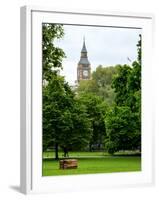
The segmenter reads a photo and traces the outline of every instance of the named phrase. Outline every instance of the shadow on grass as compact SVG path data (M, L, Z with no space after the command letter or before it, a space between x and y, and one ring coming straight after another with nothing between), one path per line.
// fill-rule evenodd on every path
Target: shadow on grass
M82 160L86 160L90 159L88 160L104 159L105 157L105 159L109 158L107 159L114 158L124 158L137 157L141 157L141 154L137 153L138 154L134 154L130 155L132 154L124 155L126 154L112 155L98 156L94 157L92 156L84 157L80 156L82 157L75 157L77 156L72 157L64 158L63 157L58 159L59 160L55 160L54 158L43 158L43 161L57 161L65 159L75 159Z
M133 154L115 154L111 156L113 157L141 157L141 153L137 153Z

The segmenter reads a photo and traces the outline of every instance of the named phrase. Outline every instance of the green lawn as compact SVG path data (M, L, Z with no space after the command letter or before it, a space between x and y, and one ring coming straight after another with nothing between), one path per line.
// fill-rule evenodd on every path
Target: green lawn
M100 157L105 156L103 157L108 156L110 155L106 152L70 152L69 155L70 158L81 157L91 157L102 156ZM137 152L131 151L121 151L123 152L118 152L114 154L117 155L122 155L120 156L125 155L123 156L127 155L131 155L133 156L135 155L139 155L139 152L135 151ZM43 152L43 158L54 158L55 154L53 151L48 151L50 152ZM63 152L59 152L59 157L62 158L63 158Z
M141 170L141 158L140 156L136 156L128 155L130 156L122 155L124 156L119 155L113 156L109 156L101 152L72 152L70 156L78 159L78 168L76 169L68 169L62 170L64 169L59 169L59 161L55 161L54 159L48 158L49 157L53 155L53 154L46 156L46 153L42 156L46 158L44 159L43 160L43 176L63 175L84 174L102 173L119 172L142 171Z
M92 156L90 157L99 156L104 156L109 154L105 152L70 152L69 155L69 157L81 157ZM54 158L55 154L54 152L44 152L43 154L43 158ZM59 157L62 158L63 158L63 152L59 152Z

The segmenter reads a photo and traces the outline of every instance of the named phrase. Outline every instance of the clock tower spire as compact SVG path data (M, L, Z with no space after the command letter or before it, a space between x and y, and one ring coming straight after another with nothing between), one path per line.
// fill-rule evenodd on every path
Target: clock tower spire
M79 82L81 80L89 80L91 77L91 65L88 59L86 46L85 41L85 36L83 39L83 46L81 52L80 61L78 62L77 71L77 81Z

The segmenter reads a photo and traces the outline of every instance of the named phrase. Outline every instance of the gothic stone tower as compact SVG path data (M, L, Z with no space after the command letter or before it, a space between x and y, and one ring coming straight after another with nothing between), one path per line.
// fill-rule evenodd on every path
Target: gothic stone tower
M80 61L78 62L77 73L77 81L79 82L81 80L89 80L91 77L91 66L89 60L88 62L87 51L85 43L85 38L83 41L83 48L82 46Z

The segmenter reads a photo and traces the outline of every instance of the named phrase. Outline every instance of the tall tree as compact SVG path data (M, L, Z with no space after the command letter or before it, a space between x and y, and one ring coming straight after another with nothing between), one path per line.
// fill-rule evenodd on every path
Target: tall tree
M53 75L49 82L43 89L43 145L46 149L48 148L47 144L53 146L54 143L55 147L55 156L57 160L58 158L58 152L59 142L62 138L61 129L63 129L62 133L71 126L71 122L69 121L70 117L69 118L70 111L69 113L70 110L73 106L73 93L64 81L63 77L61 77L57 75ZM69 122L66 128L65 124L66 121Z
M122 106L120 105L125 105L127 102L128 96L129 98L128 84L128 80L131 73L132 69L130 66L126 65L119 65L118 68L118 72L116 76L114 78L112 84L112 89L113 87L116 95L115 96L115 101L117 105Z
M50 114L52 110L51 104L50 106L49 104L50 100L47 94L48 92L49 94L49 85L48 85L51 80L52 79L56 80L56 83L60 85L60 78L58 81L57 74L58 70L62 69L62 60L65 56L65 54L63 50L62 49L55 46L54 43L55 40L63 37L64 35L63 25L49 24L43 24L42 29L42 43L43 63L43 150L48 149L46 148L52 144L54 139L52 133L53 135L54 130L49 121ZM55 145L56 159L58 156L58 145L56 142ZM59 89L58 87L57 90Z
M87 93L80 95L79 99L80 103L86 107L86 111L88 115L89 120L90 119L92 131L92 135L90 139L89 146L89 150L92 151L93 147L93 145L95 149L99 149L99 151L104 143L105 131L106 131L105 124L105 114L107 109L107 105L105 101L100 97L93 94L85 94Z
M137 124L138 116L137 117L136 113L132 113L131 108L128 106L116 106L111 109L110 110L106 118L106 127L107 133L106 144L106 148L108 152L112 154L117 151L122 150L133 150L140 149L141 142L140 139L140 134L138 131L138 122Z
M138 55L137 60L133 62L131 67L126 65L118 67L118 75L114 78L112 86L114 89L116 94L115 98L116 106L115 104L106 117L107 135L106 143L106 147L109 152L113 153L120 150L139 149L141 150L141 35L137 45L137 49Z
M62 69L62 59L66 56L62 49L54 46L54 40L63 37L64 33L63 27L61 25L47 24L43 24L43 151L54 145L55 153L55 159L58 159L58 151L59 147L63 149L65 157L70 149L77 147L79 149L86 145L89 142L92 131L90 121L86 112L84 106L80 105L76 99L75 101L74 93L68 84L64 79L58 72Z
M62 69L62 60L65 56L65 55L64 51L60 48L54 45L54 41L63 37L64 35L64 30L62 25L52 24L43 24L42 29L42 41L43 59L43 81L45 80L49 81L52 76L51 77L52 71Z
M58 159L58 147L64 150L64 156L70 150L78 147L78 150L89 143L92 131L91 128L90 120L87 113L86 114L85 106L80 105L78 101L74 99L74 94L67 83L65 82L63 77L58 76L54 76L45 87L44 90L43 100L44 104L43 117L44 121L43 125L44 129L43 138L45 148L49 147L46 145L55 145L55 158Z

